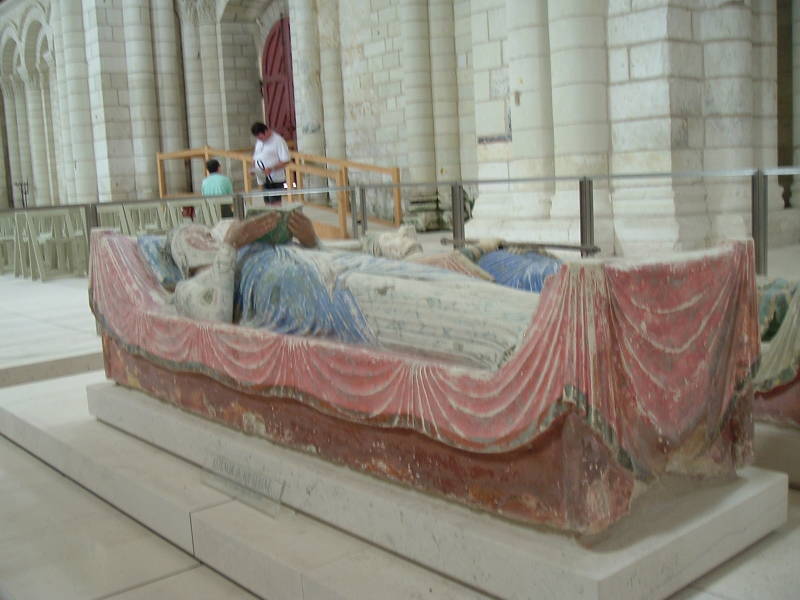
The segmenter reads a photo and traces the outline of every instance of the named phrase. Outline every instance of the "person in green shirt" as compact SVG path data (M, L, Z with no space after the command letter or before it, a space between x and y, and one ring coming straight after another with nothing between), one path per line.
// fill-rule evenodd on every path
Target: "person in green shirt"
M202 182L201 187L201 194L204 196L221 196L233 194L233 187L230 178L218 172L220 168L219 160L211 159L206 163L206 167L209 174Z

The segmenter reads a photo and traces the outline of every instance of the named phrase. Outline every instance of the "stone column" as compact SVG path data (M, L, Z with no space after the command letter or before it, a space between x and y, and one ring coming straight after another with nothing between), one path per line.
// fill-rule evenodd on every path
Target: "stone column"
M470 2L471 54L474 108L474 131L477 163L475 172L470 175L465 175L465 179L506 180L510 177L509 162L512 135L508 104L509 96L507 58L504 54L504 48L508 49L507 36L506 0L489 0L485 2ZM478 186L478 195L473 212L473 218L466 224L465 233L470 238L502 236L506 239L531 239L527 224L523 225L524 230L518 237L513 230L520 222L515 218L514 207L509 203L510 191L508 184L486 184Z
M25 88L24 82L16 77L12 79L12 87L14 95L16 122L18 136L20 167L20 179L17 181L25 181L29 184L27 201L29 206L33 205L33 191L34 185L29 124Z
M793 114L792 124L793 156L793 165L800 165L800 0L792 0L791 6L792 14L792 72ZM800 207L800 176L795 175L792 187L791 200L793 206Z
M10 167L6 150L8 146L8 130L3 126L0 130L0 199L0 207L5 208L13 208ZM5 106L2 92L0 92L0 122L5 122Z
M27 136L30 146L33 179L30 185L30 198L36 206L46 206L51 204L51 197L48 170L48 161L41 85L38 72L30 73L26 72L22 75L24 86L27 111Z
M457 65L455 51L455 29L453 0L429 0L429 28L434 140L436 178L440 180L456 180L461 178L459 140ZM442 211L442 219L447 223L451 223L452 211L451 189L448 187L439 189L439 206Z
M75 203L97 202L97 174L95 162L88 78L88 68L85 49L82 3L74 0L60 0L60 11L63 28L65 71L68 96L68 105L73 154L73 169L75 176Z
M221 72L218 39L218 23L216 11L216 2L212 0L198 0L198 29L201 63L202 67L203 101L205 114L206 136L208 145L217 148L223 148L227 146L225 122L227 118L223 105L222 94L222 76Z
M608 152L610 145L608 106L608 73L606 43L607 1L587 2L580 0L548 0L549 36L551 53L550 66L552 85L554 172L556 176L605 175L609 172ZM559 220L562 237L573 243L580 241L578 182L557 182L551 205L551 220ZM597 180L594 185L595 242L606 252L613 252L613 230L607 182Z
M792 53L791 58L792 80L792 130L791 135L793 150L793 165L800 165L800 0L791 0ZM799 236L797 232L800 227L797 223L797 215L800 210L800 176L795 174L790 196L791 208L791 214L785 211L781 213L780 219L783 223L783 217L792 214L793 218L786 220L792 222L789 231L794 237L792 243L796 243Z
M702 45L693 38L691 11L681 6L666 6L657 11L626 7L617 3L608 20L609 107L612 141L611 168L613 173L671 172L702 171L702 130L703 62ZM615 179L612 183L615 243L616 254L626 256L651 256L704 247L709 229L709 221L705 205L703 180L684 178ZM664 31L669 31L669 39L665 39Z
M699 11L697 26L704 44L705 87L703 100L705 129L705 143L703 155L703 166L707 170L749 168L754 165L753 132L754 99L752 50L753 24L751 8L743 4L729 5ZM713 244L726 238L750 236L751 189L750 180L711 180L706 184L706 195L711 224L709 241Z
M16 112L16 100L13 88L13 83L10 76L6 76L0 83L0 91L2 92L3 102L4 129L7 141L9 170L8 176L9 180L8 184L12 194L11 199L16 198L16 188L12 186L23 179L21 162L19 138L17 117Z
M754 104L753 139L755 164L763 166L779 165L778 150L778 20L776 0L752 0L753 18L753 82ZM800 238L800 207L796 210L785 210L779 178L775 176L768 179L768 241L770 246L780 246L797 243Z
M203 75L200 57L200 47L197 26L197 13L195 4L193 0L179 0L179 9L181 32L187 115L189 144L190 148L200 148L208 143L206 128L206 117L203 84ZM201 183L205 173L201 161L193 160L191 166L192 187L195 192L199 192Z
M61 204L68 204L74 202L76 197L71 121L69 112L68 89L66 73L66 61L64 35L64 25L61 15L62 2L56 1L51 4L53 29L55 72L56 78L55 99L52 103L55 115L54 126L57 122L59 143L57 153L58 177L61 192L60 199Z
M62 150L63 146L63 133L61 129L61 112L53 108L58 106L58 99L56 65L51 54L48 61L48 70L42 72L42 76L46 78L46 84L42 90L43 105L45 109L45 120L48 148L48 156L50 167L50 185L53 196L53 204L67 204L66 186L62 174L65 170Z
M150 4L148 0L124 0L122 13L124 26L126 59L133 153L133 166L136 192L139 197L149 198L158 196L156 161L160 133L158 108L156 99L155 78L151 35Z
M401 58L403 69L402 87L405 106L405 120L408 162L408 182L430 182L436 179L432 90L428 8L428 0L402 0L398 10L403 43ZM409 221L414 221L418 230L423 230L437 226L439 219L435 187L406 191L404 195L412 198L406 210Z
M509 100L512 134L509 174L512 178L552 177L554 172L553 143L553 111L550 92L551 87L547 6L546 0L508 0L507 7L509 90ZM539 184L518 184L513 187L510 202L516 215L524 219L539 219L550 215L550 199L554 191L553 183Z
M317 13L314 0L295 0L289 4L291 32L292 62L296 118L297 122L297 142L299 151L312 154L323 154L325 150L325 133L323 129L323 116L322 95L320 87L320 51Z
M318 23L320 58L320 88L326 91L322 96L322 109L324 121L325 156L346 159L346 147L343 85L340 47L339 0L318 0Z
M475 95L473 71L473 53L472 44L470 0L454 0L454 32L457 68L459 129L460 143L460 161L462 178L467 179L474 178L477 171L477 149L475 127Z
M185 100L183 89L183 75L179 58L179 41L176 36L176 20L174 0L151 0L153 47L158 105L158 112L160 123L160 150L165 152L187 149L187 144ZM181 192L187 191L187 173L182 161L171 160L165 163L165 176L168 191Z

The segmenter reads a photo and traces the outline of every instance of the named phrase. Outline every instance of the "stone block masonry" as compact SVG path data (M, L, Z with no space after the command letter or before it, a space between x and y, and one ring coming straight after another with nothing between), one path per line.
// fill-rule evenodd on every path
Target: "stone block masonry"
M528 178L774 166L778 159L778 97L794 74L777 74L777 23L782 21L800 40L800 4L770 0L734 3L669 0L608 0L605 4L575 0L234 0L43 0L34 7L23 0L0 2L0 81L6 143L0 194L9 195L9 182L30 181L36 204L136 199L156 196L154 153L207 145L250 148L249 124L262 118L261 78L264 41L272 26L284 16L290 19L297 140L301 151L401 168L403 182ZM594 188L596 236L605 252L631 255L700 247L749 233L749 183L690 180L596 180ZM524 239L577 240L579 228L577 182L480 185L469 193L478 198L467 234ZM420 229L450 223L449 186L432 186L403 193ZM771 239L780 244L800 240L800 211L784 210L777 184L769 185ZM179 160L167 163L167 186L172 193L197 190L204 175L203 165L194 160L190 176ZM392 195L380 192L368 200L372 211L385 219L392 216ZM387 181L381 176L354 172L350 182ZM799 147L798 133L781 137L784 147ZM241 186L237 164L224 166Z

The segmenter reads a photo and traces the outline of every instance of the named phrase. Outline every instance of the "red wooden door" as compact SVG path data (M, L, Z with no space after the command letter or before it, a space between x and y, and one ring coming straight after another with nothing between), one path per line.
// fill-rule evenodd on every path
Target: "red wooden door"
M288 18L282 18L272 28L265 42L262 60L262 76L263 84L264 112L267 123L288 141L296 139L296 125L294 101L290 29Z

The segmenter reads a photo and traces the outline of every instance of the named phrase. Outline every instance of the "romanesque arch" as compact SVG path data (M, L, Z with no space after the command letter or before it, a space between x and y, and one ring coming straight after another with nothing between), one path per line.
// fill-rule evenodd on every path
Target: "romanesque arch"
M12 24L8 24L0 34L0 77L9 77L13 75L14 58L18 52L19 46L19 40L16 28Z
M41 5L33 4L24 10L20 23L20 32L21 68L19 74L21 79L27 116L27 131L28 151L30 155L31 171L30 191L32 200L37 205L47 205L57 203L59 196L55 148L57 144L55 137L56 131L53 121L53 92L56 88L52 46L52 32L48 23L47 14Z

